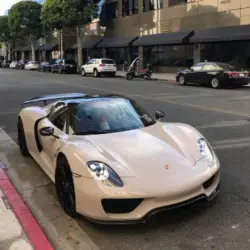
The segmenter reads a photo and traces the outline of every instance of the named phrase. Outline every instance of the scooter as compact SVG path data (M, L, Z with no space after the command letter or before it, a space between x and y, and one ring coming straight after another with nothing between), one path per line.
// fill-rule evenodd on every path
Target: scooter
M126 74L126 79L129 80L133 80L133 78L142 78L146 80L150 80L152 75L152 72L148 69L147 68L146 72L140 73L136 72L136 68L138 64L139 58L138 56L131 64Z

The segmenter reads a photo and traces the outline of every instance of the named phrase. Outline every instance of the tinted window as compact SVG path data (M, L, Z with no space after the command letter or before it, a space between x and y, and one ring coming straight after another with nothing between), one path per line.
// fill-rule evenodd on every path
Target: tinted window
M113 60L101 60L102 64L115 64Z
M201 70L204 64L205 63L199 63L191 67L194 71L196 71Z
M62 61L63 60L59 59L54 62L57 64L62 63Z
M36 61L32 61L31 64L38 64L38 62Z
M229 64L223 63L217 63L217 67L224 70L235 70L237 69L233 66Z
M210 64L205 64L202 69L202 70L206 71L207 70L216 70L217 69L215 65L212 63L208 63Z
M140 107L135 103L125 99L116 99L111 99L91 100L85 103L77 104L72 108L69 124L70 128L75 135L86 135L118 132L131 130L146 127L155 124L155 121Z

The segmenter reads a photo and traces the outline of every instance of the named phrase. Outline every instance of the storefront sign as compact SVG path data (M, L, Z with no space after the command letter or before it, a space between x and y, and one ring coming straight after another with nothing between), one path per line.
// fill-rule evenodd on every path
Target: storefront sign
M172 21L164 21L166 22L161 22L160 25L160 29L162 33L165 32L167 32L171 29L172 25Z

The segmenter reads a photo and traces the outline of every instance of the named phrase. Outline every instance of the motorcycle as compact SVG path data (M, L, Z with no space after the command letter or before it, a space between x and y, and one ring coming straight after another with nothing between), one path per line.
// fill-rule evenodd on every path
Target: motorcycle
M147 67L146 72L141 72L143 73L136 72L136 69L139 61L139 57L138 57L135 59L134 60L129 67L129 68L126 74L126 79L129 80L133 80L133 78L142 78L146 80L150 80L152 75L152 70L148 68Z

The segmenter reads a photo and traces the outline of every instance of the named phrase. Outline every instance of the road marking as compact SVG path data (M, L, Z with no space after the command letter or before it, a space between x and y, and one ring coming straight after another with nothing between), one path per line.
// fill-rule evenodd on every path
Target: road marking
M137 97L139 97L143 99L153 100L176 105L187 107L201 109L199 110L213 111L218 113L222 113L232 115L250 118L250 114L229 110L217 108L204 106L200 105L187 103L183 102L165 99L163 99L155 97L148 97L141 95L137 95ZM119 94L122 95L129 96L133 95L133 94L116 91L112 91L100 88L94 87L90 87L85 85L81 85L70 83L61 82L61 84L64 84L70 86L75 86L84 88L89 89L101 91L107 93Z
M91 240L85 232L83 227L79 226L78 222L68 217L58 204L57 199L54 193L54 186L49 179L37 164L32 159L26 158L21 156L17 145L7 133L0 128L0 160L5 164L8 169L7 172L9 178L22 197L29 208L47 235L49 239L54 245L55 249L66 250L84 249L85 250L99 250L95 243ZM42 187L43 184L47 184L46 186Z
M197 126L195 126L195 128L200 129L215 128L230 127L239 126L250 125L250 122L246 120L238 120L236 121L224 121L212 124Z
M250 95L246 96L239 97L231 98L229 99L233 100L241 100L250 99Z
M0 115L5 115L18 114L20 111L20 109L12 109L14 110L5 111L1 111L0 109Z
M188 95L170 95L165 97L169 99L170 98L190 98L197 97L197 93L196 95L190 95L186 94ZM199 98L201 96L205 97L214 96L213 94L199 94ZM159 98L165 98L163 97L165 96L161 97Z
M222 140L211 142L212 148L216 150L225 149L239 148L246 147L250 147L250 137L245 137L243 138L238 138Z

